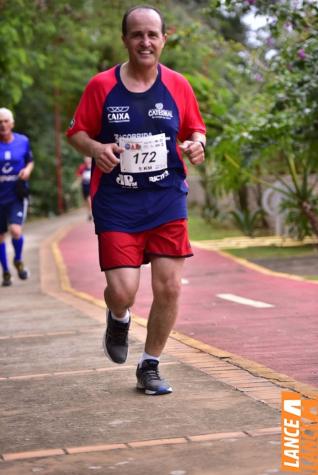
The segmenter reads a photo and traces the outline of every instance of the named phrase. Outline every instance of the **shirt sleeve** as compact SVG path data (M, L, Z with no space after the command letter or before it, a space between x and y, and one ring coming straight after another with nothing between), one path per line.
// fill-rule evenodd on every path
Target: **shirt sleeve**
M199 132L205 135L206 133L206 127L203 121L200 111L198 103L193 90L190 84L187 80L184 80L183 87L184 91L183 108L181 109L183 113L181 122L178 137L182 142L190 138L194 132Z
M67 136L71 136L80 131L84 131L92 138L96 137L99 133L101 121L102 107L103 103L100 99L100 93L98 84L93 78L86 87L83 93L67 132Z
M190 138L194 132L199 132L205 135L206 133L206 127L203 121L194 92L188 80L184 76L161 65L162 79L176 104L179 115L179 124L178 139L182 142Z
M101 129L103 108L107 95L116 83L116 79L114 71L115 67L109 70L98 74L91 79L87 85L83 93L72 120L66 134L69 137L80 131L86 132L90 138L96 138L99 134Z
M33 154L31 148L29 139L26 136L26 150L24 158L25 164L26 165L31 162L33 162Z

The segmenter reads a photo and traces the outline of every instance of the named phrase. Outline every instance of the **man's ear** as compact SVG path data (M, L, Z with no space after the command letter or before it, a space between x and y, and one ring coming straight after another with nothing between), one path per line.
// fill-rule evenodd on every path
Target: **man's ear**
M126 36L122 35L121 38L125 48L127 48L125 37Z

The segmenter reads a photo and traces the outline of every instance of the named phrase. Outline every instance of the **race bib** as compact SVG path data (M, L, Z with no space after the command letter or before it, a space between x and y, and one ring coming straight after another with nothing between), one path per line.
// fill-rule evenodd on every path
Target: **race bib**
M160 134L138 138L119 138L119 146L126 150L120 154L120 166L121 172L136 173L144 173L167 169L167 157L166 138L164 133Z

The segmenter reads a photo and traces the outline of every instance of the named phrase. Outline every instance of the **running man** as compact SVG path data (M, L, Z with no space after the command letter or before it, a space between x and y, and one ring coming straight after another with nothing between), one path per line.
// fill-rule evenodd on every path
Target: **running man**
M81 153L93 157L91 188L92 207L96 233L98 237L100 266L106 277L105 301L108 309L106 317L107 325L103 340L105 354L115 363L124 363L127 357L130 320L130 309L134 303L139 284L141 264L151 262L153 300L149 315L145 347L136 370L137 387L150 395L167 394L173 392L170 384L161 377L159 371L159 359L177 317L184 259L192 255L187 228L187 198L186 166L182 156L182 151L194 166L204 162L205 138L206 131L192 87L184 77L159 63L159 59L166 41L165 24L161 12L155 8L147 6L138 6L126 11L122 21L122 39L128 54L127 61L93 77L85 89L67 133L71 144Z
M18 277L25 281L28 277L28 270L24 267L24 263L22 257L24 238L22 231L22 227L26 217L28 202L28 186L27 182L30 176L34 166L32 153L30 147L29 139L24 135L13 132L14 124L14 118L12 112L8 109L4 108L0 108L0 262L2 267L3 275L2 286L9 286L13 283L7 257L5 238L7 230L11 235L14 252L14 259L13 263L17 271Z
M91 157L85 156L82 163L79 166L76 171L76 176L80 179L81 183L81 190L83 198L87 211L87 215L89 222L92 218L91 209L90 191L91 169L91 161L92 163Z

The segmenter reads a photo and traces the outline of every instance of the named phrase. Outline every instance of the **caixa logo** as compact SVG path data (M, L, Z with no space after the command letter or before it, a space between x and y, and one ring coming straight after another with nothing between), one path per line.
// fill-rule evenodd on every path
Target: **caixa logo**
M116 182L120 185L124 187L133 188L138 188L138 186L137 182L133 180L133 176L129 175L119 174L116 179Z
M107 112L107 118L109 122L114 123L128 122L130 121L130 117L128 112L129 108L129 106L111 106L107 107L108 114Z

